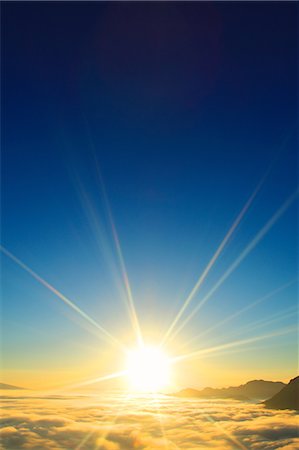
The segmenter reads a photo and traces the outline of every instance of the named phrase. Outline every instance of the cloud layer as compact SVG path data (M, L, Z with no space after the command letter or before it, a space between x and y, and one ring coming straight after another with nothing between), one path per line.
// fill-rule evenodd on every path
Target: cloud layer
M41 396L27 395L16 397L4 396L1 423L1 443L3 449L16 450L26 449L39 450L45 449L54 450L68 449L87 450L118 450L141 449L146 450L171 449L207 449L230 450L236 449L271 450L275 449L292 450L299 448L298 424L298 415L291 411L275 411L266 409L261 405L228 400L209 401L180 399L163 396L152 397L148 396L130 397L126 394L114 393L115 394Z

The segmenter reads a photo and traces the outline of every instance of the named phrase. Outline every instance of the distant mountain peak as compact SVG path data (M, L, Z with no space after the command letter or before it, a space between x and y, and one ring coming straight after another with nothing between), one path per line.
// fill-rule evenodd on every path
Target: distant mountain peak
M251 380L245 383L244 386L249 385L257 384L258 383L262 384L263 383L267 384L271 383L274 384L278 383L281 384L285 384L279 381L271 381L260 379L258 380Z
M230 398L240 400L246 400L253 399L264 400L277 393L284 387L287 386L283 383L278 381L252 380L242 385L237 386L233 386L226 388L213 388L207 387L201 390L194 389L190 388L184 389L174 395L179 397L210 398Z
M0 383L0 391L1 389L4 390L23 390L27 388L25 388L16 386L8 384L2 383Z

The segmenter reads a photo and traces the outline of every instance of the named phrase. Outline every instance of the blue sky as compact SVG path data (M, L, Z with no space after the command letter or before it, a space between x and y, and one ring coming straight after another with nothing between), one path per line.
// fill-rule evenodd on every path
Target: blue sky
M190 307L190 311L210 289L256 234L297 188L296 118L296 7L294 3L169 4L147 3L68 3L6 3L3 7L3 67L2 243L9 250L113 333L123 335L130 331L130 323L117 284L122 285L118 262L95 162L99 164L121 245L138 313L144 329L157 329L160 336L166 330L243 206L267 171L267 177L253 204ZM80 344L102 346L101 342L69 320L67 309L29 275L4 256L2 262L4 328L2 349L8 370L37 369L45 351L54 355L43 363L47 368L54 367L59 353L62 367L65 353L75 355L72 367L80 363ZM264 238L182 332L182 341L295 278L297 274L296 205L295 201ZM238 327L296 306L296 288L295 284L245 313L237 322ZM234 327L233 322L222 328L220 340ZM92 222L87 202L93 205L97 223ZM293 334L285 344L295 348ZM294 315L287 320L287 325L297 323ZM33 347L35 358L27 358ZM282 326L275 322L270 331Z

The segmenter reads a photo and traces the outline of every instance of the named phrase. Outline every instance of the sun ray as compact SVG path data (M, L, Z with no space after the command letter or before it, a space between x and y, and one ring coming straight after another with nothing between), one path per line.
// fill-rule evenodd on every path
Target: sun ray
M95 240L100 251L104 256L105 260L108 265L109 269L113 275L115 283L121 295L122 299L124 295L124 289L123 282L119 274L119 269L117 265L112 256L111 248L108 244L108 238L105 234L105 230L102 221L97 213L96 209L84 187L79 179L77 177L76 183L76 187L82 206L94 235Z
M282 205L273 215L260 230L256 235L236 259L225 272L218 281L208 293L197 305L186 318L175 332L171 337L172 340L187 324L197 313L226 280L238 267L241 263L251 252L270 230L274 225L293 203L297 197L299 192L299 189L296 190ZM166 339L164 338L163 342L166 343Z
M192 343L196 341L212 331L238 317L249 310L253 308L259 304L271 298L280 292L286 289L296 282L298 279L294 279L270 292L262 297L253 302L241 309L236 311L236 312L222 320L218 322L209 328L205 330L193 337L186 343L185 342L184 347L186 347Z
M95 433L96 431L94 430L88 433L87 434L80 442L75 448L74 450L79 450L83 448L83 447L88 441Z
M62 386L64 387L59 389L60 390L69 390L86 386L111 380L124 377L127 375L127 370L124 370L116 372L110 374L90 379L81 382L66 386Z
M242 334L243 333L250 333L255 330L259 328L264 328L275 323L280 322L287 319L294 318L294 316L297 312L296 308L287 308L287 309L278 313L274 314L267 318L253 322L250 323L246 326L241 327L238 329L232 334L233 336Z
M109 342L123 349L124 349L124 345L120 342L104 328L93 319L68 298L59 291L35 272L28 266L9 251L1 245L0 250L20 267L28 273L37 281L53 293L57 297L61 300L74 311L91 324L99 330L105 338Z
M238 347L231 349L227 349L216 351L212 353L201 355L201 359L204 358L204 359L209 358L218 358L222 356L225 356L234 354L247 352L252 351L260 351L263 349L276 348L276 345L256 345L254 346L246 346L245 348L240 346L238 349Z
M143 340L140 326L132 293L132 291L124 258L120 242L112 212L106 189L103 178L96 155L94 154L95 161L98 178L101 190L111 229L114 243L120 266L122 276L126 292L128 306L130 317L137 339L139 346L143 346Z
M106 231L96 211L96 209L91 199L83 185L78 175L75 176L76 181L75 185L83 208L86 214L95 237L97 244L104 255L111 271L114 275L116 279L116 284L121 294L121 297L124 302L128 312L138 344L142 345L143 341L132 293L121 247L108 197L94 147L93 141L90 135L88 124L86 119L87 134L89 139L90 148L95 164L98 188L102 195L102 200L104 204L105 210L111 230L112 237L117 256L118 266L112 257L111 251L104 237ZM120 280L119 277L119 270L120 272Z
M156 411L156 416L157 414L159 424L160 426L161 434L166 445L167 445L166 449L169 449L168 440L166 434L165 429L161 415L160 409L160 405L158 397L156 393L152 393L153 397ZM176 448L178 448L177 445Z
M144 344L141 330L133 296L132 291L124 258L120 242L112 212L100 166L96 153L94 144L87 119L85 117L86 126L86 130L92 154L94 159L97 176L97 180L104 204L110 226L114 244L118 260L126 295L126 305L128 309L129 315L138 344L141 348Z
M132 295L130 285L126 271L121 271L121 278L119 278L119 266L112 260L107 243L103 237L104 233L103 227L96 212L95 208L81 183L78 180L78 185L80 185L80 189L79 193L86 213L94 234L97 243L101 251L103 251L110 269L114 275L116 284L120 293L121 298L127 309L131 324L138 343L142 341L140 328L135 309Z
M268 173L268 171L253 192L245 204L230 228L219 246L198 280L188 296L184 302L181 308L173 321L165 334L161 345L164 345L172 331L182 316L186 309L194 298L200 287L204 282L208 274L224 249L228 242L231 237L239 225L244 216L250 207L255 198L262 186Z
M123 411L124 410L119 408L116 414L113 418L109 424L108 428L102 435L99 440L101 442L97 443L95 450L101 449L100 448L101 445L102 447L103 440L104 442L111 432L112 427L115 425L118 419L121 415ZM130 392L129 394L128 392L127 394L123 396L123 406L127 405L126 404L126 403L131 396Z
M101 250L103 250L110 269L114 274L118 273L120 267L121 275L121 287L119 279L116 280L120 292L121 290L121 297L124 302L128 312L135 336L140 346L143 341L134 303L131 289L120 245L114 224L110 225L114 244L117 250L117 255L119 263L119 267L116 269L116 265L109 254L109 250L103 237L104 231L101 223L89 196L79 181L78 180L78 185L80 185L80 191L79 191L82 202L89 221L94 233L98 245Z
M233 444L237 445L238 448L242 450L248 450L248 447L247 447L240 441L230 432L227 430L221 425L213 419L210 415L206 414L203 413L204 417L210 422L214 424L214 426L218 428L220 432L226 436Z
M237 336L241 334L247 333L251 332L261 327L266 327L275 323L294 317L294 313L296 312L296 308L292 308L291 313L289 308L281 312L281 311L277 314L270 316L269 320L265 319L254 322L252 322L245 327L244 326L240 327L237 331L230 334L229 338ZM245 350L242 348L237 350L229 351L229 352L225 349L225 354L230 353L234 353ZM215 356L222 355L224 352L220 351L207 356ZM246 350L251 349L256 349L256 347L247 347ZM185 345L180 348L184 348L188 345ZM205 357L208 355L204 355ZM188 344L191 342L187 343Z
M289 312L289 308L283 315L282 312L281 312L270 317L269 320L263 319L265 320L253 322L251 323L246 327L243 326L234 332L230 334L230 337L238 336L238 335L246 333L250 333L255 330L259 328L264 328L275 323L294 317L295 310L294 308L292 312Z
M196 358L199 356L209 354L215 352L219 350L223 350L245 345L263 340L269 339L297 332L297 326L291 326L275 332L241 340L234 341L216 346L202 349L195 351L179 356L174 357L169 362L173 364L186 360Z
M122 410L118 408L117 412L109 424L109 426L107 430L103 433L99 439L100 441L104 442L106 439L111 430L112 426L115 425L116 422L121 414ZM85 447L83 447L86 443L98 430L97 428L93 430L84 437L79 444L75 449L75 450L79 450ZM129 394L124 395L122 400L123 400L124 405L127 400L131 394L127 393ZM98 443L95 450L99 448L100 443L99 445Z

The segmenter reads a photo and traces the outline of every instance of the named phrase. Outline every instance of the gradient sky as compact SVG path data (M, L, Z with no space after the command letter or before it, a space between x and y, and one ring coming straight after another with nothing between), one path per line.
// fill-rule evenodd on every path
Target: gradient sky
M26 3L10 2L2 5L2 131L2 245L75 303L91 317L124 342L132 343L131 325L124 301L124 290L106 204L95 161L100 168L121 246L137 310L145 337L150 341L159 342L242 208L265 174L266 178L252 205L186 312L186 317L274 214L297 189L296 118L296 2L250 3ZM3 381L34 387L97 374L101 375L119 369L118 359L108 345L94 334L94 329L4 254L2 258L3 359ZM174 340L170 352L177 353L278 332L296 325L297 217L296 199L264 237ZM223 385L255 378L287 379L295 375L297 364L296 336L294 332L243 347L241 351L186 364L178 375L179 385ZM211 332L178 350L195 336L269 293L293 281L289 286Z

